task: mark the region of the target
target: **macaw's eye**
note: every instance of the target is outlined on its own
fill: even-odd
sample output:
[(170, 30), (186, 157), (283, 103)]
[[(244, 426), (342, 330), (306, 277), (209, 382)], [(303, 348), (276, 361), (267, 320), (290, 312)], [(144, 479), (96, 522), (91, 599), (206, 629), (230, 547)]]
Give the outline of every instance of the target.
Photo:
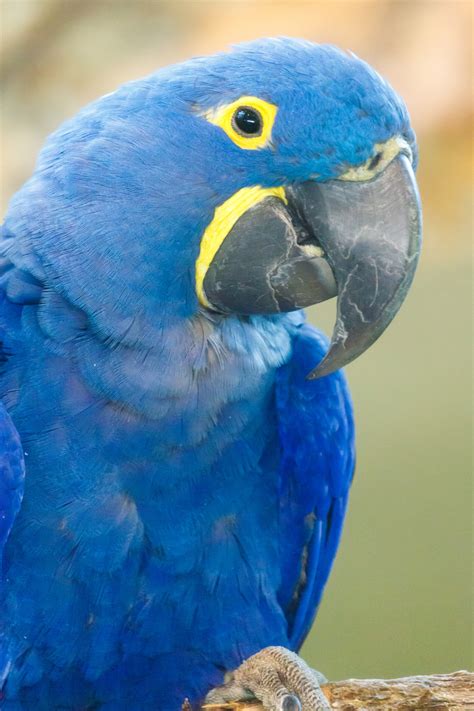
[(257, 110), (246, 106), (240, 106), (235, 111), (232, 118), (232, 125), (235, 131), (241, 135), (246, 136), (259, 136), (262, 132), (262, 116)]
[(213, 109), (208, 110), (204, 115), (209, 122), (221, 128), (236, 146), (245, 150), (257, 150), (268, 147), (271, 142), (272, 130), (278, 109), (276, 105), (270, 103), (258, 97), (244, 95), (229, 104), (220, 105)]

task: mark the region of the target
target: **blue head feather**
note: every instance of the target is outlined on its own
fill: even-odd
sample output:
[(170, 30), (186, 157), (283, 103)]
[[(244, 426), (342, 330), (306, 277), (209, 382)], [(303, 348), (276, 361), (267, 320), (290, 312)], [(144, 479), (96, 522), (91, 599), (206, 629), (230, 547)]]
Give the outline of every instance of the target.
[[(369, 158), (375, 144), (401, 133), (413, 145), (414, 138), (403, 102), (379, 75), (364, 62), (331, 46), (319, 46), (303, 40), (281, 38), (261, 40), (240, 45), (230, 52), (195, 59), (156, 72), (92, 103), (52, 135), (41, 153), (35, 173), (11, 202), (4, 229), (12, 260), (85, 311), (98, 333), (125, 343), (154, 344), (166, 320), (192, 316), (198, 308), (194, 284), (194, 267), (203, 231), (211, 220), (216, 206), (240, 188), (250, 185), (272, 186), (309, 178), (328, 179)], [(254, 152), (237, 148), (220, 128), (208, 122), (202, 115), (206, 110), (233, 101), (243, 95), (256, 95), (279, 106), (270, 146)]]

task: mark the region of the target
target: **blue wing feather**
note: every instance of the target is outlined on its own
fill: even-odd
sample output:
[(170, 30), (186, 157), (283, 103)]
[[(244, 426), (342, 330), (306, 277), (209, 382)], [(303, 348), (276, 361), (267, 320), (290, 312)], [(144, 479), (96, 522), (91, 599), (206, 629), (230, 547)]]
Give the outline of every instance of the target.
[(306, 376), (322, 358), (327, 348), (327, 340), (308, 324), (302, 324), (294, 340), (292, 360), (278, 371), (276, 394), (281, 452), (281, 504), (280, 517), (282, 536), (281, 544), (283, 567), (283, 580), (280, 592), (280, 601), (288, 620), (290, 644), (295, 650), (300, 647), (311, 626), (336, 553), (342, 529), (348, 494), (354, 471), (354, 429), (350, 396), (344, 375), (339, 372), (318, 380), (308, 381)]
[(3, 550), (8, 536), (20, 507), (23, 494), (25, 476), (23, 454), (18, 434), (9, 416), (2, 403), (0, 401), (0, 577), (1, 577)]
[[(1, 577), (3, 554), (4, 547), (20, 507), (23, 496), (25, 473), (23, 453), (19, 435), (3, 403), (0, 400), (0, 579)], [(0, 286), (0, 372), (8, 357), (7, 335), (7, 327), (11, 314), (8, 308), (4, 308), (8, 303)], [(2, 271), (0, 264), (0, 277)]]

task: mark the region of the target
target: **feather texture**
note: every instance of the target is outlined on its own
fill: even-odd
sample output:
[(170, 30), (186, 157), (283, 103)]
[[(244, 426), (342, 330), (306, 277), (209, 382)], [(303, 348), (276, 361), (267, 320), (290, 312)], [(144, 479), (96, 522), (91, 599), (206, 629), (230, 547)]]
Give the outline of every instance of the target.
[[(196, 297), (194, 275), (200, 240), (218, 205), (238, 190), (255, 184), (270, 187), (300, 180), (329, 178), (369, 157), (374, 144), (398, 133), (415, 142), (404, 104), (367, 64), (338, 50), (301, 41), (280, 39), (251, 42), (230, 52), (169, 67), (98, 100), (61, 127), (46, 143), (34, 174), (12, 200), (0, 239), (0, 402), (0, 510), (0, 547), (4, 544), (0, 650), (4, 711), (65, 709), (178, 711), (185, 696), (197, 700), (244, 659), (269, 644), (299, 648), (314, 616), (338, 545), (354, 463), (352, 413), (347, 387), (341, 373), (310, 383), (304, 378), (324, 353), (325, 340), (305, 323), (301, 313), (266, 316), (224, 316), (201, 310)], [(245, 95), (256, 95), (279, 106), (270, 144), (258, 151), (242, 151), (218, 128), (204, 119), (202, 112)], [(23, 467), (18, 432), (26, 459), (25, 493), (20, 510)]]

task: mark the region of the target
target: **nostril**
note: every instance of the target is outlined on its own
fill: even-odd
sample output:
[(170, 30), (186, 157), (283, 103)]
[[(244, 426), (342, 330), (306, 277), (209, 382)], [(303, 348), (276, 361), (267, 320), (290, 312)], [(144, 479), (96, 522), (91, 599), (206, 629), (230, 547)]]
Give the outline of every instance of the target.
[(371, 160), (369, 164), (368, 163), (368, 168), (369, 170), (373, 170), (377, 167), (381, 160), (383, 155), (382, 152), (378, 152)]

